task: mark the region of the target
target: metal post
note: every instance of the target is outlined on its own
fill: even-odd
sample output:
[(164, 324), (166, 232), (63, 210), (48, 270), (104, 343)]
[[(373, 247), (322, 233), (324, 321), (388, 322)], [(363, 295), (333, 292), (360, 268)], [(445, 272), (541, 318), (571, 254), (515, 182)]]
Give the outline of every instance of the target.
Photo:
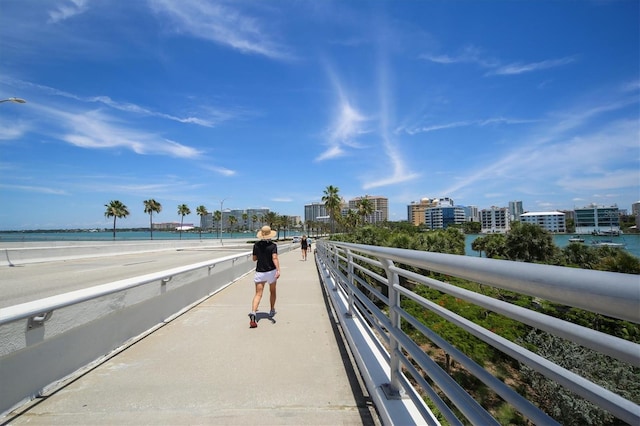
[[(400, 295), (396, 290), (394, 286), (399, 284), (398, 274), (391, 272), (392, 261), (386, 258), (379, 258), (385, 270), (387, 276), (388, 286), (389, 314), (392, 329), (400, 329), (400, 318), (396, 308), (399, 307)], [(402, 398), (402, 392), (401, 383), (399, 378), (401, 373), (400, 368), (400, 359), (398, 355), (400, 348), (398, 341), (393, 337), (393, 333), (389, 333), (390, 371), (390, 382), (387, 391), (389, 393), (387, 396), (393, 398)]]

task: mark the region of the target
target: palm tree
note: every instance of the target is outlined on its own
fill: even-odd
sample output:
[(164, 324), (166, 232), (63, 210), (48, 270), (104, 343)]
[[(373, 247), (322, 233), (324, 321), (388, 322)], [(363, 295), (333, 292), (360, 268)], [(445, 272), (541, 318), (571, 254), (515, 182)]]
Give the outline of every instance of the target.
[(263, 221), (273, 229), (277, 221), (277, 213), (273, 212), (267, 212), (263, 217)]
[(358, 214), (357, 210), (349, 209), (345, 218), (345, 223), (348, 229), (352, 231), (356, 229), (357, 225), (359, 222)]
[(183, 220), (185, 215), (189, 215), (191, 212), (189, 208), (186, 204), (182, 204), (178, 206), (178, 213), (181, 217), (180, 234), (180, 240), (181, 238), (183, 224)]
[(364, 226), (366, 217), (370, 215), (374, 212), (374, 206), (372, 202), (368, 197), (368, 195), (364, 195), (366, 196), (359, 199), (357, 203), (358, 213), (361, 217), (362, 221), (362, 225)]
[(247, 231), (247, 225), (248, 215), (246, 212), (242, 214), (243, 226), (243, 230)]
[(144, 212), (150, 215), (150, 234), (152, 240), (153, 238), (153, 226), (152, 217), (154, 212), (159, 213), (161, 212), (162, 208), (161, 204), (154, 199), (151, 199), (143, 201), (144, 205)]
[(200, 220), (199, 235), (200, 239), (202, 238), (201, 236), (203, 224), (203, 218), (208, 215), (208, 213), (207, 208), (203, 205), (201, 205), (197, 207), (196, 211), (198, 216), (200, 216)]
[(257, 214), (253, 214), (251, 220), (252, 218), (252, 231), (255, 231), (255, 224), (258, 220), (258, 218)]
[(220, 237), (221, 223), (222, 215), (221, 211), (217, 210), (213, 213), (213, 219), (216, 223), (217, 225), (216, 227), (217, 231), (217, 235), (218, 239)]
[(112, 200), (109, 204), (105, 204), (106, 209), (105, 216), (106, 218), (112, 217), (114, 218), (113, 227), (113, 238), (115, 241), (116, 231), (116, 218), (126, 218), (130, 214), (126, 205), (121, 202), (117, 200)]
[(237, 219), (235, 216), (231, 215), (230, 215), (228, 219), (230, 231), (230, 237), (233, 238), (233, 226), (237, 223)]
[(338, 215), (341, 204), (341, 200), (339, 194), (339, 188), (331, 185), (324, 190), (324, 196), (321, 198), (329, 215), (332, 225), (332, 232), (336, 231), (335, 230), (335, 219)]

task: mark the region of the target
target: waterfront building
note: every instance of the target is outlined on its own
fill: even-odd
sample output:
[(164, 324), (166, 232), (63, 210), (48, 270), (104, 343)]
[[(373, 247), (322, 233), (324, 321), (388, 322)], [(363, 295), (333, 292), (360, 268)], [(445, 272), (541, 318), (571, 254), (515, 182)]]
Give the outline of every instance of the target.
[(408, 222), (416, 226), (421, 225), (425, 223), (425, 212), (427, 208), (433, 207), (436, 205), (435, 200), (428, 198), (423, 198), (418, 202), (412, 201), (407, 207), (407, 216)]
[(484, 209), (480, 211), (481, 233), (507, 233), (510, 229), (510, 213), (508, 208), (492, 206), (490, 209)]
[(619, 211), (616, 205), (607, 207), (594, 204), (578, 209), (574, 209), (575, 213), (575, 223), (576, 233), (581, 234), (617, 234), (620, 230)]
[(554, 233), (566, 233), (566, 218), (564, 212), (553, 211), (551, 212), (530, 212), (521, 214), (519, 217), (520, 222), (535, 224), (548, 231)]
[(315, 202), (310, 204), (306, 204), (304, 207), (304, 220), (305, 224), (311, 222), (329, 222), (329, 215), (327, 211), (324, 203)]
[(449, 225), (460, 224), (464, 223), (466, 218), (465, 210), (463, 206), (456, 206), (444, 204), (433, 207), (427, 208), (425, 212), (425, 225), (430, 229), (446, 229)]
[(509, 210), (510, 218), (511, 221), (519, 220), (520, 216), (524, 213), (522, 201), (510, 201), (508, 206)]
[(373, 206), (373, 213), (365, 217), (365, 222), (370, 223), (376, 223), (388, 220), (388, 199), (384, 197), (380, 196), (371, 196), (367, 195), (366, 197), (357, 197), (348, 201), (348, 210), (357, 210), (358, 202), (364, 198), (370, 201)]

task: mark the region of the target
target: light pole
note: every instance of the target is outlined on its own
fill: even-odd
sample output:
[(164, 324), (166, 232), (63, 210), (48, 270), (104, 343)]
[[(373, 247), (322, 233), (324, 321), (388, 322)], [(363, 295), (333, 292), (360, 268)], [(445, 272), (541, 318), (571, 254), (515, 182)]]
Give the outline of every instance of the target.
[(220, 213), (220, 221), (219, 225), (220, 231), (220, 244), (223, 245), (222, 235), (222, 231), (223, 213), (223, 204), (226, 199), (228, 199), (228, 197), (220, 201), (221, 206)]
[(21, 98), (11, 97), (6, 99), (0, 100), (0, 103), (6, 102), (10, 102), (23, 104), (27, 101)]

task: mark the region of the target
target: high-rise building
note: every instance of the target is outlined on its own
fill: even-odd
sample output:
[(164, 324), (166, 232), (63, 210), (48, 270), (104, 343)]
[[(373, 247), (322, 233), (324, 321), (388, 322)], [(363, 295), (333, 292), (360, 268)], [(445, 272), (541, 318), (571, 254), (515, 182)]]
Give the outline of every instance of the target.
[(329, 215), (327, 211), (324, 203), (313, 203), (304, 205), (304, 220), (305, 224), (309, 222), (329, 222)]
[(508, 209), (509, 207), (510, 220), (513, 221), (520, 220), (520, 216), (524, 213), (522, 201), (511, 201), (510, 200)]
[(480, 221), (480, 217), (479, 210), (477, 206), (466, 206), (464, 207), (465, 211), (465, 220), (468, 222), (478, 222)]
[(510, 213), (508, 208), (504, 207), (500, 208), (494, 206), (489, 209), (483, 209), (480, 211), (481, 233), (507, 233), (510, 229)]
[[(368, 223), (375, 223), (389, 220), (388, 219), (388, 199), (384, 197), (380, 196), (371, 196), (367, 195), (366, 198), (368, 200), (372, 203), (373, 207), (373, 213), (365, 217), (365, 221)], [(366, 197), (357, 197), (348, 201), (348, 208), (352, 210), (357, 210), (357, 206), (359, 201)]]
[(566, 233), (566, 227), (565, 214), (562, 212), (555, 211), (553, 212), (530, 212), (521, 214), (519, 218), (520, 222), (535, 224), (550, 232), (557, 233)]
[(425, 212), (427, 208), (436, 206), (434, 200), (427, 198), (423, 198), (418, 202), (411, 202), (411, 204), (407, 206), (407, 216), (408, 222), (414, 225), (414, 226), (418, 226), (425, 223)]

